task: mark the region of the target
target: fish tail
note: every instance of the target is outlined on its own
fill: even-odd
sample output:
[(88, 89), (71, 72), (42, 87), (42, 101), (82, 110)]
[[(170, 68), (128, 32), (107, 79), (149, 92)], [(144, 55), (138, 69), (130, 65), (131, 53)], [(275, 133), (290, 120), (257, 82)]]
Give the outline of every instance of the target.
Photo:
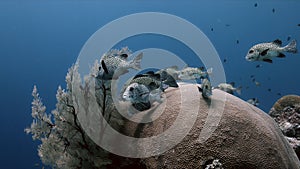
[(241, 95), (241, 91), (242, 87), (241, 86), (237, 88), (236, 89), (237, 94)]
[(178, 85), (175, 79), (169, 74), (165, 71), (164, 70), (161, 74), (161, 79), (163, 82), (165, 84), (171, 87), (178, 87)]
[(130, 67), (134, 69), (139, 70), (141, 69), (141, 61), (143, 57), (143, 53), (138, 54), (130, 63), (129, 62)]
[(297, 53), (297, 49), (296, 44), (297, 44), (296, 40), (292, 40), (289, 44), (284, 47), (284, 51), (292, 53)]

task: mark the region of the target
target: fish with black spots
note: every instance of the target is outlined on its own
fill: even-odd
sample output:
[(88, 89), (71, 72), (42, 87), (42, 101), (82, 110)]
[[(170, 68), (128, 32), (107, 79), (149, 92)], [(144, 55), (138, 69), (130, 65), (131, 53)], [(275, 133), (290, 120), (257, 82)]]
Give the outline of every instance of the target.
[(272, 58), (276, 57), (283, 58), (285, 57), (285, 53), (284, 55), (283, 52), (296, 53), (297, 53), (296, 40), (292, 40), (289, 44), (283, 47), (282, 46), (282, 41), (278, 39), (274, 41), (267, 43), (262, 43), (255, 45), (249, 49), (249, 50), (245, 58), (246, 58), (247, 61), (262, 61), (270, 63), (273, 63)]
[(203, 67), (198, 68), (196, 67), (186, 67), (180, 71), (178, 75), (178, 78), (182, 80), (192, 80), (204, 78), (208, 78), (208, 76), (212, 74), (213, 69), (211, 68), (210, 68), (205, 71)]
[(138, 70), (142, 67), (140, 65), (143, 55), (143, 53), (139, 53), (133, 60), (129, 61), (127, 61), (128, 55), (127, 53), (121, 53), (121, 54), (114, 52), (110, 52), (112, 53), (106, 54), (101, 58), (100, 64), (101, 62), (101, 67), (99, 67), (99, 71), (97, 77), (97, 78), (101, 79), (106, 80), (118, 79), (119, 77), (120, 76), (128, 72), (128, 69), (133, 69)]

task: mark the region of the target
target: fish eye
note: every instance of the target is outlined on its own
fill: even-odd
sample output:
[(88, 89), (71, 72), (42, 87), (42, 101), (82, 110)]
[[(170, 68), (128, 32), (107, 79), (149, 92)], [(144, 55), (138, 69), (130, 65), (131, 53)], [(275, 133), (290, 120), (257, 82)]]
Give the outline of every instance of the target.
[(249, 52), (250, 54), (254, 52), (254, 50), (250, 50)]
[(131, 87), (130, 86), (129, 91), (133, 91), (134, 89), (135, 88)]

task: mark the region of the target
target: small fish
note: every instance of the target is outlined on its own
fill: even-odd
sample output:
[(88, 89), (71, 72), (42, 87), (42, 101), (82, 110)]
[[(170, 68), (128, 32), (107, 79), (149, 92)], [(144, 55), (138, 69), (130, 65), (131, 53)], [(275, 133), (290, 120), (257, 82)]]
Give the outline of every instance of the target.
[(298, 24), (296, 25), (300, 27), (300, 24)]
[(126, 73), (127, 73), (129, 68), (133, 69), (138, 70), (141, 68), (140, 63), (143, 56), (143, 53), (138, 54), (132, 61), (127, 61), (128, 54), (124, 53), (120, 54), (116, 54), (117, 51), (113, 51), (115, 52), (110, 52), (102, 57), (100, 63), (101, 61), (101, 67), (99, 67), (99, 71), (97, 77), (97, 78), (101, 79), (106, 80), (118, 79), (119, 77), (120, 76)]
[(287, 39), (287, 41), (290, 41), (291, 40), (291, 36), (288, 36)]
[(216, 88), (226, 92), (230, 94), (233, 94), (234, 91), (238, 93), (240, 95), (241, 95), (241, 91), (242, 87), (235, 88), (234, 85), (233, 81), (232, 83), (228, 84), (230, 83), (220, 83)]
[(296, 40), (292, 40), (289, 44), (283, 47), (281, 47), (282, 45), (282, 41), (278, 40), (280, 39), (275, 40), (275, 41), (267, 43), (261, 43), (254, 46), (250, 48), (250, 49), (245, 57), (247, 61), (262, 61), (270, 63), (274, 62), (272, 60), (273, 56), (274, 57), (284, 58), (285, 56), (282, 52), (297, 53), (296, 42)]
[(268, 91), (271, 92), (271, 88), (269, 88)]
[(274, 9), (273, 7), (272, 12), (275, 13), (275, 8)]
[(252, 75), (251, 74), (250, 78), (254, 78), (256, 76)]
[(203, 67), (198, 68), (192, 67), (187, 67), (183, 69), (179, 72), (178, 77), (179, 79), (184, 80), (193, 80), (197, 79), (206, 78), (210, 75), (212, 74), (212, 68), (208, 69), (206, 70), (208, 71), (204, 71), (203, 68)]
[(255, 2), (254, 7), (257, 7), (259, 5), (256, 3)]
[(226, 27), (232, 26), (229, 24), (225, 24)]
[(212, 87), (210, 82), (207, 78), (203, 78), (205, 79), (202, 79), (201, 87), (198, 86), (199, 93), (200, 92), (202, 92), (202, 97), (206, 99), (208, 99), (212, 94)]
[(259, 64), (255, 66), (257, 67), (255, 68), (258, 68), (263, 67), (261, 66), (263, 65)]
[(236, 40), (236, 43), (239, 44), (239, 40)]
[(226, 63), (227, 61), (227, 59), (223, 59), (223, 62)]
[(211, 31), (214, 31), (213, 27), (212, 29), (211, 27)]
[(256, 98), (252, 98), (246, 101), (249, 102), (247, 103), (254, 105), (255, 106), (259, 106), (259, 100)]
[(256, 81), (254, 81), (255, 85), (257, 86), (261, 86), (260, 82)]

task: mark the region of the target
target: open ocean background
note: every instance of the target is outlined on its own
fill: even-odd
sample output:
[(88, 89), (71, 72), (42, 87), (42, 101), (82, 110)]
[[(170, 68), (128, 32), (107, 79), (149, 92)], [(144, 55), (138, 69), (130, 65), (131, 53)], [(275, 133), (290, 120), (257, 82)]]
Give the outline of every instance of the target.
[[(19, 169), (42, 168), (42, 164), (37, 154), (37, 147), (40, 142), (33, 142), (31, 136), (24, 133), (24, 128), (30, 126), (32, 121), (31, 114), (31, 106), (33, 85), (37, 85), (41, 97), (49, 112), (55, 108), (56, 99), (55, 94), (59, 85), (65, 88), (65, 76), (69, 67), (76, 62), (79, 52), (87, 40), (93, 33), (106, 24), (120, 17), (139, 12), (162, 12), (178, 16), (192, 23), (205, 33), (215, 47), (222, 61), (225, 70), (227, 82), (235, 82), (236, 86), (242, 86), (242, 95), (238, 96), (242, 99), (258, 98), (260, 102), (259, 108), (267, 113), (275, 102), (281, 97), (288, 94), (295, 94), (300, 95), (300, 80), (299, 76), (300, 70), (300, 54), (286, 54), (287, 58), (275, 58), (273, 64), (258, 62), (249, 62), (245, 60), (245, 56), (250, 47), (258, 43), (272, 41), (280, 38), (285, 46), (289, 42), (287, 38), (296, 39), (300, 44), (300, 1), (287, 0), (283, 1), (195, 1), (170, 1), (146, 0), (100, 1), (93, 0), (89, 1), (70, 0), (66, 1), (16, 1), (2, 0), (0, 4), (0, 55), (1, 59), (0, 70), (1, 81), (0, 86), (1, 93), (0, 98), (1, 137), (0, 142), (0, 168), (7, 169)], [(159, 48), (170, 51), (181, 57), (189, 56), (194, 54), (185, 46), (176, 40), (161, 36), (153, 35), (145, 35), (131, 38), (115, 47), (119, 47), (124, 44), (134, 51), (140, 50), (144, 48)], [(256, 81), (260, 83), (260, 86), (255, 86), (250, 75), (254, 75)], [(192, 66), (196, 66), (194, 60), (186, 60), (186, 63)]]

